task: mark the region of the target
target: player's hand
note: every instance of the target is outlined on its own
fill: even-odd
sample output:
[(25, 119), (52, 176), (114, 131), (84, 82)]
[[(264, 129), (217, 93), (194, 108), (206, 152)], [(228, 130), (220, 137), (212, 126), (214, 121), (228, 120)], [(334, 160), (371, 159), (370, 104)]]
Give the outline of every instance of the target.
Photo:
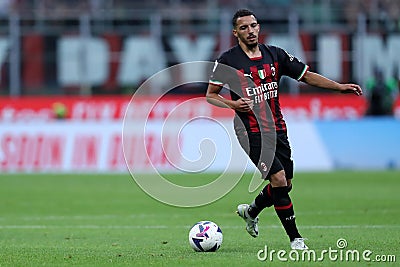
[(254, 106), (254, 101), (248, 98), (241, 98), (237, 100), (236, 99), (234, 109), (240, 112), (247, 112), (251, 111)]
[(364, 93), (363, 92), (360, 86), (356, 84), (342, 84), (340, 90), (341, 93), (346, 94), (352, 93), (356, 95), (360, 96)]

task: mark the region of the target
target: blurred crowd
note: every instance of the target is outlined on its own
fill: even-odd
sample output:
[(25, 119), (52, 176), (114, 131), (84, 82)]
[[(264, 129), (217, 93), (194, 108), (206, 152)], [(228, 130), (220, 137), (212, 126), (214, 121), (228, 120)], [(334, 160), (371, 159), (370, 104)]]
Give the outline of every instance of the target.
[[(128, 13), (133, 10), (160, 11), (170, 9), (175, 10), (178, 15), (183, 15), (178, 12), (182, 9), (214, 9), (244, 7), (251, 7), (263, 5), (272, 5), (274, 1), (266, 0), (258, 0), (254, 1), (244, 0), (161, 0), (148, 0), (144, 1), (128, 0), (0, 0), (0, 14), (4, 15), (15, 10), (21, 14), (38, 13), (55, 16), (67, 17), (83, 13), (95, 13), (99, 11), (108, 11), (120, 13), (124, 11)], [(274, 2), (279, 4), (283, 3), (290, 4), (293, 0), (278, 0)]]
[(348, 23), (354, 27), (357, 23), (357, 16), (354, 14), (364, 14), (369, 23), (369, 29), (371, 30), (400, 31), (400, 0), (353, 0), (349, 1), (343, 0), (344, 12), (345, 17)]
[(296, 10), (300, 18), (315, 20), (318, 23), (324, 20), (330, 20), (334, 23), (336, 22), (347, 23), (353, 27), (357, 25), (358, 14), (364, 14), (372, 30), (400, 31), (400, 0), (332, 0), (328, 1), (322, 0), (164, 0), (148, 0), (144, 1), (122, 0), (0, 0), (0, 15), (5, 16), (13, 11), (23, 15), (46, 16), (59, 18), (75, 16), (84, 13), (88, 13), (94, 15), (101, 13), (108, 12), (122, 16), (129, 16), (134, 11), (142, 10), (148, 13), (156, 11), (172, 11), (178, 16), (182, 16), (186, 13), (199, 8), (214, 12), (223, 9), (233, 10), (242, 7), (247, 7), (262, 12), (267, 16), (278, 16), (287, 17), (288, 10)]
[[(82, 14), (88, 14), (94, 18), (89, 25), (94, 32), (105, 32), (109, 30), (123, 34), (135, 32), (148, 34), (149, 28), (148, 18), (155, 13), (161, 14), (163, 21), (157, 25), (161, 25), (161, 31), (167, 33), (183, 31), (196, 32), (203, 30), (207, 32), (220, 31), (220, 26), (212, 19), (222, 15), (224, 9), (230, 16), (236, 9), (245, 7), (256, 11), (261, 23), (275, 23), (274, 31), (279, 32), (278, 25), (286, 32), (289, 24), (289, 14), (295, 13), (299, 19), (299, 24), (303, 31), (318, 33), (327, 30), (334, 30), (339, 29), (351, 34), (357, 30), (360, 18), (365, 20), (359, 25), (366, 26), (368, 32), (380, 32), (383, 36), (387, 33), (400, 32), (400, 0), (146, 0), (142, 1), (136, 0), (0, 0), (0, 34), (8, 34), (8, 15), (17, 13), (21, 19), (21, 23), (26, 33), (30, 30), (45, 32), (49, 36), (64, 32), (72, 33), (78, 29), (81, 22), (77, 21)], [(376, 69), (375, 76), (366, 82), (366, 96), (374, 105), (381, 108), (369, 109), (369, 114), (388, 114), (388, 110), (383, 107), (391, 107), (399, 92), (399, 82), (398, 78), (383, 82), (381, 73)], [(177, 62), (168, 43), (163, 41), (168, 62), (172, 64)], [(55, 57), (54, 53), (46, 51), (46, 61), (55, 62)], [(5, 72), (3, 67), (3, 77), (0, 71), (0, 80), (6, 85)], [(156, 27), (150, 28), (157, 33), (160, 29)], [(229, 17), (223, 21), (231, 21)], [(49, 84), (53, 86), (51, 78)]]

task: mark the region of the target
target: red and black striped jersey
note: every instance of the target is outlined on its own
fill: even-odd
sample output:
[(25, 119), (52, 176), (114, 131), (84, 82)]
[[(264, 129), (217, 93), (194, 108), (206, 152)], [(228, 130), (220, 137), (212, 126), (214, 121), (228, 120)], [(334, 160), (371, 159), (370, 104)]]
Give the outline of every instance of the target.
[[(298, 59), (279, 47), (259, 44), (262, 56), (255, 58), (249, 58), (239, 45), (236, 46), (225, 52), (216, 60), (209, 83), (220, 86), (228, 85), (232, 100), (236, 100), (242, 97), (254, 100), (254, 107), (252, 112), (236, 112), (235, 121), (235, 127), (240, 127), (239, 124), (244, 126), (248, 132), (268, 132), (275, 128), (276, 132), (287, 132), (286, 124), (282, 114), (279, 99), (279, 80), (284, 75), (300, 81), (308, 69), (308, 66), (303, 63)], [(239, 123), (239, 118), (242, 123)]]

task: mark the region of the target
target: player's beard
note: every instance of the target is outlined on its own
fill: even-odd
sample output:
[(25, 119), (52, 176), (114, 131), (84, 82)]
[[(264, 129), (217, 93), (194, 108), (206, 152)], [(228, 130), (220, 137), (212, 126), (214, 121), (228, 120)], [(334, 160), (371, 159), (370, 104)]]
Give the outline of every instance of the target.
[(258, 37), (254, 35), (253, 35), (256, 39), (256, 41), (252, 42), (250, 42), (247, 38), (243, 37), (241, 40), (243, 44), (244, 43), (249, 50), (251, 50), (258, 46)]
[(250, 43), (246, 43), (247, 48), (250, 50), (254, 49), (256, 46), (257, 48), (258, 42), (256, 42), (252, 43), (248, 44)]

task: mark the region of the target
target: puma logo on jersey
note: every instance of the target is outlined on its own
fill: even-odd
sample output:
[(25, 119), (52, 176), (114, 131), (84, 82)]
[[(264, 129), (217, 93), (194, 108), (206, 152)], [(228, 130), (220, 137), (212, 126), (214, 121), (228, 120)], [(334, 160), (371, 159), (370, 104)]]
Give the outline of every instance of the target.
[(248, 77), (253, 80), (252, 73), (249, 74), (245, 73), (244, 72), (244, 76), (247, 77)]

